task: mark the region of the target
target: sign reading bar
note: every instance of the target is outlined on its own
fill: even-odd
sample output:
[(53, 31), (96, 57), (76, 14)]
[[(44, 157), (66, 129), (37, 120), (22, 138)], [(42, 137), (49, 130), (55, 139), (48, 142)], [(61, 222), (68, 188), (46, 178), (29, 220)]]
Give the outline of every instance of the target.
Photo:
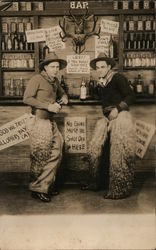
[(26, 120), (31, 116), (33, 116), (30, 114), (25, 114), (20, 117), (6, 124), (1, 127), (0, 128), (0, 150), (4, 149), (19, 143), (28, 139), (29, 139), (29, 136), (27, 131), (26, 130)]
[(136, 155), (141, 158), (143, 158), (147, 150), (149, 144), (155, 132), (155, 126), (147, 123), (140, 120), (136, 120), (135, 126), (136, 128), (136, 134), (137, 138), (136, 147)]
[(95, 57), (96, 57), (98, 56), (100, 52), (104, 52), (108, 57), (109, 55), (109, 49), (110, 35), (100, 35), (100, 39), (97, 37), (95, 37)]
[(117, 35), (118, 33), (119, 26), (119, 22), (117, 22), (105, 19), (101, 19), (101, 32), (108, 33), (108, 34)]
[(88, 55), (68, 55), (67, 58), (67, 73), (84, 74), (89, 74), (90, 72), (90, 56)]
[(65, 148), (66, 152), (71, 153), (86, 153), (86, 117), (66, 117), (65, 120)]
[(39, 42), (44, 41), (46, 40), (45, 31), (44, 29), (36, 29), (32, 30), (26, 31), (26, 35), (27, 41), (28, 43)]
[(47, 46), (49, 47), (50, 51), (56, 51), (54, 50), (64, 49), (65, 47), (65, 43), (63, 42), (62, 41), (59, 34), (61, 32), (61, 28), (58, 26), (54, 26), (56, 27), (53, 27), (45, 29), (46, 41)]

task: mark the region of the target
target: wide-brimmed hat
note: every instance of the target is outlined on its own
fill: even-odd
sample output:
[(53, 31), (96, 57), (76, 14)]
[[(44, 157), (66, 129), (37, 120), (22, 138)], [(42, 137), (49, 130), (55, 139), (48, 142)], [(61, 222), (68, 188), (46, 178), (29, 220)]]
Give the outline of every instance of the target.
[(61, 69), (65, 68), (67, 65), (67, 61), (59, 58), (54, 52), (49, 52), (51, 53), (48, 53), (46, 57), (39, 65), (40, 70), (43, 70), (44, 66), (47, 65), (52, 62), (59, 62), (60, 68)]
[(101, 52), (98, 56), (98, 57), (92, 60), (91, 59), (90, 65), (95, 71), (96, 67), (96, 62), (101, 61), (106, 61), (109, 66), (110, 64), (112, 69), (115, 65), (116, 64), (113, 58), (108, 57), (105, 53)]

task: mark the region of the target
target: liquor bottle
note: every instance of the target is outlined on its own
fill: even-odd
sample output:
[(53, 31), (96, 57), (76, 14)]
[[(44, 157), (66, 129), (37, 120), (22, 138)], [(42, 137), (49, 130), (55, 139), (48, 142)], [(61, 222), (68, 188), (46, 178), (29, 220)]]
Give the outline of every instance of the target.
[(149, 17), (149, 16), (146, 17), (145, 26), (145, 31), (151, 31), (152, 29), (151, 25), (151, 21)]
[(109, 47), (109, 57), (112, 58), (114, 57), (114, 51), (113, 42), (112, 35), (110, 36)]
[(138, 43), (136, 33), (134, 33), (133, 40), (133, 49), (135, 49), (135, 51), (138, 47)]
[(125, 10), (127, 10), (129, 6), (129, 4), (128, 0), (123, 0), (123, 4), (122, 8)]
[(139, 31), (143, 31), (143, 23), (142, 16), (139, 16), (138, 18), (137, 27), (138, 32)]
[(93, 76), (90, 76), (89, 87), (89, 95), (93, 100), (94, 96), (94, 81), (92, 77)]
[(130, 0), (129, 3), (129, 9), (133, 9), (133, 0)]
[(43, 11), (44, 9), (44, 2), (38, 2), (38, 9), (39, 11)]
[(68, 90), (67, 92), (67, 86), (65, 82), (64, 76), (62, 74), (61, 76), (61, 80), (60, 84), (62, 88), (65, 92), (67, 95)]
[(149, 9), (150, 5), (149, 7), (149, 0), (144, 0), (143, 5), (144, 10), (145, 9)]
[(117, 10), (118, 8), (118, 1), (116, 0), (113, 1), (113, 6), (114, 10)]
[(152, 33), (152, 45), (153, 43), (152, 48), (155, 49), (156, 45), (155, 35), (156, 37), (155, 33)]
[(30, 2), (26, 2), (25, 5), (25, 10), (27, 11), (31, 11), (32, 9), (32, 3)]
[(129, 24), (129, 31), (134, 31), (134, 22), (133, 17), (130, 17)]
[(137, 33), (136, 37), (137, 41), (137, 49), (141, 49), (141, 45), (142, 33), (140, 34), (141, 33)]
[(123, 0), (118, 0), (118, 9), (122, 9), (123, 6), (122, 1)]
[(130, 48), (127, 49), (134, 49), (134, 34), (132, 33), (130, 33)]
[(143, 9), (143, 0), (139, 0), (139, 9)]
[(19, 95), (22, 96), (23, 96), (24, 92), (24, 88), (23, 79), (21, 76), (19, 86)]
[(45, 44), (43, 48), (43, 59), (45, 59), (45, 58), (49, 53), (49, 48), (45, 42)]
[(128, 34), (126, 32), (124, 35), (124, 49), (127, 49), (128, 48), (127, 45)]
[(30, 21), (26, 23), (25, 28), (26, 31), (31, 30), (32, 30), (32, 23)]
[(4, 22), (2, 24), (2, 33), (9, 33), (9, 27), (8, 23)]
[(16, 33), (17, 31), (17, 23), (15, 22), (11, 22), (10, 27), (10, 32), (12, 33)]
[(23, 39), (23, 35), (22, 34), (18, 37), (20, 37), (19, 40), (19, 50), (24, 50), (24, 44)]
[(7, 50), (12, 50), (12, 41), (10, 35), (8, 35), (7, 40)]
[(138, 94), (142, 94), (143, 92), (143, 82), (140, 74), (138, 74), (137, 83), (136, 87), (136, 91)]
[(5, 51), (6, 49), (5, 37), (6, 36), (2, 35), (1, 47), (2, 51)]
[(18, 25), (18, 31), (19, 33), (23, 33), (24, 31), (24, 23), (23, 22), (19, 22)]
[(149, 33), (147, 33), (145, 34), (146, 38), (145, 48), (148, 49), (150, 48)]
[(150, 4), (150, 9), (154, 9), (154, 3), (155, 1), (154, 0), (150, 0), (149, 6)]
[(86, 100), (87, 91), (86, 86), (86, 84), (83, 77), (82, 80), (80, 91), (80, 99), (82, 100)]
[(134, 10), (138, 10), (139, 8), (139, 0), (134, 0), (133, 4), (133, 8)]
[(150, 81), (150, 84), (148, 86), (148, 94), (150, 95), (154, 95), (154, 91), (155, 93), (154, 88), (154, 82), (152, 81)]
[(145, 49), (146, 48), (146, 44), (145, 33), (143, 33), (142, 36), (142, 49)]

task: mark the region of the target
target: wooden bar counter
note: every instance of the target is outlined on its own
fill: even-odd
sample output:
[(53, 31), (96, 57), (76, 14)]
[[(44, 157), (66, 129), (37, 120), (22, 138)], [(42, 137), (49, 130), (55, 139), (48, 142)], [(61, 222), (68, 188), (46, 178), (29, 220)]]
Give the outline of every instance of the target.
[[(95, 101), (91, 101), (70, 100), (67, 106), (63, 106), (61, 112), (55, 116), (58, 126), (63, 136), (64, 136), (64, 121), (66, 117), (86, 117), (86, 140), (87, 146), (91, 139), (94, 128), (97, 120), (103, 116), (101, 105), (100, 101), (96, 100)], [(29, 141), (27, 140), (23, 142), (11, 147), (4, 149), (0, 151), (0, 173), (28, 173), (30, 166), (29, 156), (30, 152), (29, 147)], [(63, 179), (63, 181), (73, 183), (79, 183), (84, 181), (87, 177), (88, 163), (85, 158), (85, 153), (68, 153), (64, 152), (61, 168)], [(137, 158), (135, 170), (137, 172), (150, 172), (154, 173), (155, 165), (156, 161), (155, 156), (155, 142), (156, 136), (154, 135), (152, 139), (145, 155), (143, 159)], [(30, 112), (30, 108), (22, 104), (20, 105), (10, 105), (4, 104), (0, 106), (0, 126), (1, 126), (19, 117), (25, 113)], [(150, 103), (142, 104), (137, 103), (131, 107), (131, 112), (134, 118), (134, 119), (138, 119), (154, 125), (155, 123), (155, 105)]]

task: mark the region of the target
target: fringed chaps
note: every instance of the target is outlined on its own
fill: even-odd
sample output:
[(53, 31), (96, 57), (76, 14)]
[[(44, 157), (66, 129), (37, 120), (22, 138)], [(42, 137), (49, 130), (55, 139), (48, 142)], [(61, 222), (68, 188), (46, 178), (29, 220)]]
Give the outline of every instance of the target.
[(108, 129), (110, 131), (110, 154), (109, 179), (110, 177), (109, 184), (109, 190), (106, 198), (117, 199), (123, 198), (130, 195), (133, 185), (134, 174), (135, 152), (136, 139), (135, 136), (135, 128), (130, 113), (126, 111), (123, 111), (119, 113), (118, 117), (110, 122), (108, 127), (108, 121), (105, 117), (97, 122), (91, 143), (90, 142), (88, 153), (91, 173), (97, 173), (101, 157), (102, 149), (107, 138)]

